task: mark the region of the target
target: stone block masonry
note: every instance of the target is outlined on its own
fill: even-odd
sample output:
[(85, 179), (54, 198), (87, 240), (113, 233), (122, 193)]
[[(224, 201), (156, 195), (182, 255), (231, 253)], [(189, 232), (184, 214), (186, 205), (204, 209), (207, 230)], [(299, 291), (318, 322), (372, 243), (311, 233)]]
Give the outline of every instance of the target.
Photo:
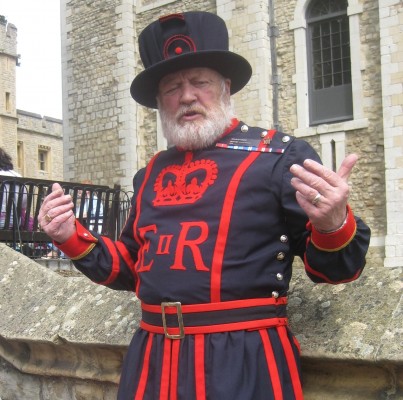
[[(123, 357), (134, 332), (138, 328), (141, 314), (138, 301), (133, 293), (114, 291), (95, 284), (82, 276), (64, 277), (38, 264), (0, 243), (0, 307), (2, 318), (0, 326), (0, 398), (7, 400), (83, 399), (88, 400), (115, 400)], [(397, 400), (403, 397), (403, 383), (402, 320), (399, 312), (401, 299), (401, 268), (368, 267), (356, 282), (339, 285), (316, 285), (309, 280), (302, 269), (295, 269), (289, 296), (289, 313), (290, 325), (301, 345), (303, 382), (306, 400), (367, 400), (372, 399)]]

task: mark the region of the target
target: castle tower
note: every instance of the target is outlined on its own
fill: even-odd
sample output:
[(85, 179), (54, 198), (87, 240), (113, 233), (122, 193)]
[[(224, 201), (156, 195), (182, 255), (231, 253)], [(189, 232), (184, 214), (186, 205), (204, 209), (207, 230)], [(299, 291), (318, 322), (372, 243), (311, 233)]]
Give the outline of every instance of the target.
[(138, 141), (136, 135), (136, 104), (130, 97), (129, 88), (137, 60), (135, 52), (135, 37), (132, 0), (125, 0), (108, 2), (97, 0), (91, 1), (61, 0), (61, 34), (62, 42), (63, 96), (64, 166), (64, 176), (66, 181), (79, 181), (88, 179), (95, 183), (112, 186), (117, 183), (129, 191), (132, 186), (132, 176), (138, 168)]
[(17, 160), (17, 122), (16, 99), (16, 65), (18, 61), (17, 48), (17, 28), (12, 24), (8, 23), (4, 16), (0, 16), (0, 133), (0, 147), (3, 147), (7, 153), (11, 156), (13, 160)]

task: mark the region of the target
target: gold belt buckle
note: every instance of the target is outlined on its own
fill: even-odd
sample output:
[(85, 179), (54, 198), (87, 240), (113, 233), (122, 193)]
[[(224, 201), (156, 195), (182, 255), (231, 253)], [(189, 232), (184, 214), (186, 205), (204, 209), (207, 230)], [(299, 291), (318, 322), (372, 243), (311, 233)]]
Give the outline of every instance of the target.
[[(183, 339), (185, 335), (184, 328), (182, 311), (180, 302), (162, 302), (161, 304), (162, 314), (162, 318), (164, 333), (166, 338), (173, 339)], [(179, 334), (170, 334), (168, 333), (168, 329), (166, 321), (166, 317), (165, 308), (168, 307), (175, 307), (176, 309), (176, 313), (178, 320), (178, 322)]]

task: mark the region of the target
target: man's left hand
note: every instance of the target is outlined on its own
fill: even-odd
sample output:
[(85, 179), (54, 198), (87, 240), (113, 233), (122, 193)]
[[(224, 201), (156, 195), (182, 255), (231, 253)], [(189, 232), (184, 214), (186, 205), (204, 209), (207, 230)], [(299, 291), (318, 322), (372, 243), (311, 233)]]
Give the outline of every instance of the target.
[(334, 172), (315, 161), (308, 159), (304, 161), (303, 166), (296, 164), (291, 166), (290, 171), (294, 176), (291, 180), (291, 184), (296, 190), (296, 197), (299, 204), (305, 211), (314, 227), (321, 232), (329, 232), (334, 231), (341, 227), (346, 218), (347, 206), (349, 191), (348, 179), (354, 166), (358, 159), (357, 155), (351, 154), (344, 159), (338, 171)]

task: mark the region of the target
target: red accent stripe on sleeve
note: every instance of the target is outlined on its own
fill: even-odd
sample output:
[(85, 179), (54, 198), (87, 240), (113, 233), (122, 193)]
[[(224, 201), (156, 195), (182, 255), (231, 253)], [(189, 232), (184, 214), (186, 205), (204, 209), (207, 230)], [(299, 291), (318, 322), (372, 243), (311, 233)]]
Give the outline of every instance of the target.
[(221, 302), (221, 281), (222, 265), (227, 242), (229, 227), (231, 221), (231, 217), (236, 195), (241, 179), (246, 171), (254, 161), (258, 158), (261, 153), (257, 152), (253, 152), (239, 165), (232, 178), (226, 193), (224, 201), (224, 205), (219, 226), (216, 244), (213, 255), (211, 275), (211, 302)]
[(134, 272), (134, 266), (135, 262), (132, 258), (128, 250), (124, 244), (124, 243), (120, 241), (116, 241), (115, 244), (119, 252), (126, 263), (130, 269)]
[(112, 258), (112, 268), (111, 272), (109, 276), (106, 280), (102, 282), (97, 282), (102, 285), (107, 285), (111, 283), (115, 280), (118, 275), (120, 270), (119, 265), (119, 258), (117, 250), (114, 245), (112, 241), (112, 240), (107, 237), (103, 237), (103, 240), (108, 249), (109, 252)]
[[(319, 278), (323, 281), (330, 284), (338, 284), (351, 282), (357, 279), (360, 275), (363, 269), (359, 269), (353, 277), (346, 279), (337, 281), (333, 281), (328, 277), (324, 274), (318, 271), (317, 271), (309, 265), (306, 254), (305, 252), (304, 258), (304, 262), (305, 270), (309, 273)], [(308, 238), (307, 242), (307, 246), (309, 244), (310, 238)]]
[(195, 374), (196, 396), (196, 400), (206, 400), (205, 377), (205, 360), (204, 339), (204, 335), (198, 334), (195, 337)]
[(148, 338), (147, 342), (143, 361), (143, 365), (139, 383), (134, 400), (143, 400), (144, 398), (145, 390), (148, 378), (151, 351), (153, 338), (154, 338), (154, 334), (151, 333)]
[(57, 247), (73, 260), (77, 260), (82, 258), (88, 254), (94, 247), (99, 240), (90, 233), (87, 229), (76, 220), (75, 222), (76, 228), (76, 233), (71, 236), (67, 241), (62, 244), (57, 242), (54, 242)]
[(347, 246), (351, 241), (354, 237), (357, 229), (356, 224), (353, 213), (350, 207), (351, 206), (347, 206), (347, 219), (345, 225), (341, 228), (331, 233), (322, 233), (315, 229), (313, 225), (307, 228), (312, 230), (311, 236), (313, 245), (320, 250), (330, 252), (334, 252), (339, 250)]
[(301, 383), (294, 353), (291, 346), (287, 333), (287, 328), (284, 326), (278, 326), (277, 329), (285, 354), (286, 359), (291, 378), (291, 380), (294, 392), (295, 400), (303, 400), (303, 396)]
[(268, 371), (272, 385), (273, 390), (274, 400), (283, 400), (283, 396), (281, 384), (278, 370), (276, 361), (273, 350), (267, 330), (260, 330), (259, 332), (261, 337), (265, 353), (267, 363)]
[(164, 343), (163, 358), (161, 376), (160, 391), (160, 395), (159, 400), (168, 400), (170, 381), (171, 356), (172, 340), (165, 338)]
[(181, 341), (179, 340), (174, 340), (172, 344), (172, 350), (171, 371), (170, 392), (170, 400), (177, 400), (177, 388), (178, 382), (179, 352)]

